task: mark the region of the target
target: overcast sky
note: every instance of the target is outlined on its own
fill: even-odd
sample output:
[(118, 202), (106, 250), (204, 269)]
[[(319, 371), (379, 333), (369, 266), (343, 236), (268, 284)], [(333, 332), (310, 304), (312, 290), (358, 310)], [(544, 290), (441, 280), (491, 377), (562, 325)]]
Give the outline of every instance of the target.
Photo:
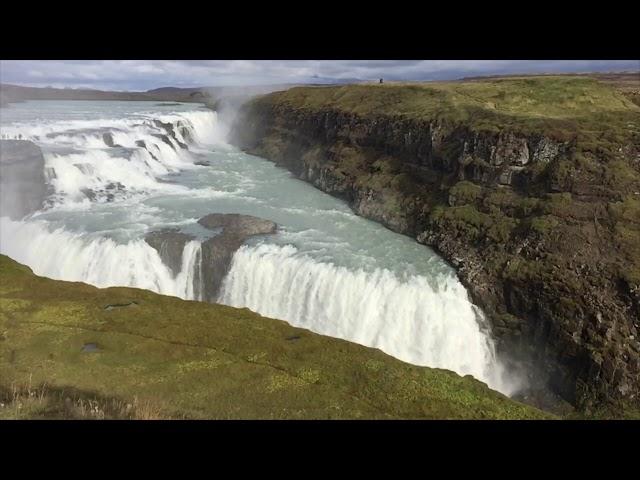
[(640, 70), (640, 60), (617, 61), (607, 60), (554, 61), (498, 60), (388, 60), (225, 60), (181, 60), (177, 61), (143, 60), (96, 61), (88, 60), (58, 61), (0, 61), (0, 82), (21, 85), (141, 91), (166, 86), (194, 87), (203, 86), (256, 85), (288, 83), (326, 83), (376, 79), (382, 77), (388, 80), (436, 80), (455, 79), (469, 76), (498, 74), (615, 71)]

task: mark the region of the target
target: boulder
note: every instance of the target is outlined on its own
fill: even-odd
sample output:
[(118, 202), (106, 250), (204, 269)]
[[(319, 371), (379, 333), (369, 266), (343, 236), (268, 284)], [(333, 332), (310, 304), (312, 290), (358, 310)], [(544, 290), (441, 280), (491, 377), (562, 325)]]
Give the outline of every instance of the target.
[(198, 223), (206, 228), (214, 230), (222, 228), (222, 232), (202, 243), (202, 265), (203, 299), (215, 303), (222, 282), (228, 271), (235, 252), (243, 243), (249, 237), (262, 234), (273, 234), (277, 229), (277, 224), (271, 221), (252, 216), (236, 214), (210, 214), (200, 219)]
[(201, 218), (197, 222), (204, 227), (210, 229), (216, 229), (221, 227), (224, 229), (223, 233), (234, 233), (246, 238), (254, 235), (274, 233), (278, 227), (275, 222), (248, 215), (234, 214), (224, 214), (214, 213)]

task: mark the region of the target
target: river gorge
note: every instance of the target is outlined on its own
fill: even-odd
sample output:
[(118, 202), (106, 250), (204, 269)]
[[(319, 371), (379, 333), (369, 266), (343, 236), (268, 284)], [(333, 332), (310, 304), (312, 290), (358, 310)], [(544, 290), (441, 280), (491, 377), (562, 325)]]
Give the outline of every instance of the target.
[[(229, 143), (231, 122), (200, 104), (102, 101), (26, 101), (3, 111), (1, 130), (3, 141), (34, 145), (41, 151), (41, 180), (30, 174), (42, 200), (34, 211), (3, 211), (0, 228), (0, 252), (32, 268), (35, 274), (61, 280), (85, 282), (99, 287), (118, 286), (136, 287), (189, 300), (206, 300), (251, 310), (319, 333), (378, 348), (396, 358), (417, 365), (441, 368), (473, 376), (506, 395), (514, 395), (526, 386), (525, 375), (505, 366), (505, 361), (497, 353), (492, 327), (456, 275), (455, 270), (432, 249), (353, 212), (347, 202), (323, 192), (266, 159), (246, 153)], [(237, 220), (256, 218), (273, 223), (272, 227), (225, 241), (223, 236), (237, 231)], [(212, 214), (232, 215), (214, 218), (219, 222), (207, 228), (205, 219)], [(216, 257), (215, 270), (207, 275), (207, 259)]]

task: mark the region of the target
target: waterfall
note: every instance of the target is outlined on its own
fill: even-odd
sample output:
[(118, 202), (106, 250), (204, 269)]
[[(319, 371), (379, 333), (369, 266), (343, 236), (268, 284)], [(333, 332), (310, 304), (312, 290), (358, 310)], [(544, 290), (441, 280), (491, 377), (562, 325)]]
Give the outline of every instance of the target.
[(111, 119), (73, 120), (38, 123), (18, 122), (2, 127), (3, 136), (34, 141), (43, 149), (47, 179), (54, 191), (54, 203), (70, 204), (111, 201), (139, 194), (178, 191), (185, 189), (181, 186), (159, 181), (158, 177), (195, 167), (190, 146), (210, 145), (222, 142), (224, 131), (218, 125), (216, 112), (204, 110), (160, 115), (138, 115), (131, 118)]
[(14, 221), (2, 216), (0, 220), (0, 252), (30, 267), (38, 275), (61, 280), (85, 282), (99, 287), (124, 286), (146, 289), (162, 294), (175, 296), (185, 299), (198, 299), (194, 287), (194, 277), (197, 277), (200, 261), (200, 243), (196, 241), (188, 242), (183, 250), (181, 271), (174, 277), (170, 269), (162, 261), (158, 252), (142, 239), (133, 240), (126, 243), (119, 243), (111, 239), (96, 235), (69, 232), (61, 228), (50, 232), (45, 222), (33, 221)]
[[(42, 214), (16, 221), (0, 216), (0, 252), (31, 267), (36, 274), (63, 280), (85, 282), (99, 287), (130, 286), (187, 299), (203, 300), (203, 284), (201, 238), (188, 241), (183, 248), (180, 271), (174, 274), (143, 237), (150, 225), (125, 223), (126, 236), (112, 235), (114, 210), (131, 208), (133, 221), (145, 211), (136, 201), (154, 195), (166, 195), (172, 204), (181, 196), (214, 211), (220, 198), (211, 195), (209, 183), (183, 185), (166, 180), (166, 175), (204, 167), (195, 164), (195, 156), (213, 145), (224, 148), (225, 128), (220, 126), (215, 111), (195, 110), (165, 113), (138, 113), (120, 118), (70, 119), (2, 124), (2, 136), (19, 136), (36, 142), (43, 150), (47, 180), (53, 192), (48, 207), (55, 215), (51, 217)], [(292, 245), (269, 244), (243, 245), (234, 255), (218, 296), (221, 304), (249, 308), (266, 316), (285, 320), (294, 325), (380, 349), (393, 356), (413, 364), (452, 370), (462, 375), (470, 374), (505, 394), (513, 393), (517, 387), (506, 375), (496, 357), (493, 340), (484, 327), (483, 313), (471, 303), (465, 289), (451, 271), (405, 275), (380, 267), (364, 269), (342, 266), (331, 262), (331, 250), (350, 242), (362, 247), (358, 239), (323, 237), (322, 248), (327, 248), (328, 258), (317, 259)], [(362, 229), (364, 236), (375, 228), (346, 211), (337, 221), (335, 216), (324, 218), (333, 209), (316, 209), (316, 205), (335, 201), (314, 190), (301, 190), (298, 182), (279, 176), (274, 188), (282, 189), (294, 184), (297, 197), (278, 207), (280, 214), (318, 217), (318, 228), (343, 221)], [(254, 163), (240, 175), (231, 169), (238, 163), (262, 161), (236, 152), (208, 171), (212, 176), (223, 167), (248, 188), (253, 184), (257, 190), (235, 200), (242, 209), (273, 201), (276, 195), (268, 188), (270, 171), (257, 169)], [(318, 231), (305, 228), (310, 237), (291, 235), (296, 241), (311, 247)], [(95, 213), (95, 204), (113, 203), (112, 210)], [(394, 255), (400, 255), (407, 246), (393, 240)], [(80, 215), (96, 213), (90, 222)], [(424, 260), (421, 254), (415, 257), (415, 265)], [(84, 220), (71, 226), (75, 217)]]
[(494, 346), (489, 336), (481, 329), (482, 313), (471, 303), (463, 286), (454, 275), (442, 275), (437, 278), (436, 289), (425, 277), (417, 276), (401, 279), (388, 270), (378, 269), (372, 272), (353, 271), (346, 268), (316, 261), (305, 255), (300, 255), (295, 247), (263, 244), (256, 247), (244, 246), (237, 251), (220, 293), (219, 301), (230, 306), (247, 307), (266, 316), (287, 320), (291, 324), (323, 334), (378, 348), (393, 356), (409, 363), (452, 370), (463, 375), (470, 374), (498, 390), (509, 393), (512, 388), (503, 377), (504, 372), (496, 358)]

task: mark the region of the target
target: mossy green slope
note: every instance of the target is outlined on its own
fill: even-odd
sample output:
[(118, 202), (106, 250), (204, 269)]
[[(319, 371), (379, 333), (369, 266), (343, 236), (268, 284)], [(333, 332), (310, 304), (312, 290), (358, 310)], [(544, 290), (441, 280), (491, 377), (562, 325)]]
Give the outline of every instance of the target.
[(539, 77), (506, 78), (461, 82), (394, 83), (379, 85), (351, 85), (324, 87), (298, 87), (259, 98), (255, 102), (266, 102), (312, 111), (331, 109), (364, 116), (377, 115), (396, 116), (418, 120), (439, 119), (468, 126), (476, 131), (500, 131), (506, 129), (520, 133), (543, 132), (553, 138), (567, 140), (577, 135), (601, 144), (606, 140), (617, 141), (638, 132), (637, 118), (640, 108), (628, 96), (594, 78), (571, 76), (543, 76)]
[[(85, 284), (52, 280), (34, 275), (30, 270), (5, 256), (0, 256), (0, 385), (4, 390), (17, 383), (48, 384), (53, 387), (75, 389), (125, 401), (150, 402), (161, 407), (164, 416), (176, 418), (288, 418), (337, 418), (538, 419), (552, 417), (536, 409), (513, 401), (470, 377), (461, 377), (452, 372), (409, 365), (376, 350), (293, 327), (282, 321), (265, 318), (248, 310), (189, 301), (132, 288), (99, 289)], [(91, 353), (81, 351), (87, 343), (95, 343), (100, 351)]]

